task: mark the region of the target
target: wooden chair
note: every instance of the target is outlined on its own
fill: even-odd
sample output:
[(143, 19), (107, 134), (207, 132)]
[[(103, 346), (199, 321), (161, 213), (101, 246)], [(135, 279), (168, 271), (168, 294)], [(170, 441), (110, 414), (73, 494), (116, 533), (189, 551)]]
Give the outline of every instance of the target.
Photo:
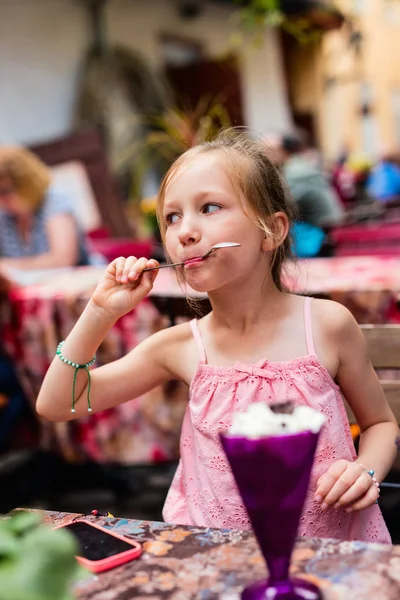
[[(65, 170), (63, 177), (70, 177), (69, 181), (71, 184), (73, 174), (79, 166), (84, 172), (91, 195), (94, 206), (90, 207), (77, 206), (78, 211), (81, 215), (81, 222), (84, 213), (87, 221), (90, 214), (93, 227), (85, 227), (85, 223), (80, 223), (87, 236), (88, 247), (91, 252), (103, 255), (108, 263), (120, 256), (143, 256), (150, 258), (155, 252), (153, 239), (143, 240), (135, 240), (133, 231), (127, 217), (126, 209), (118, 192), (118, 187), (110, 170), (104, 148), (104, 144), (99, 132), (90, 130), (72, 133), (62, 138), (38, 145), (29, 147), (36, 154), (50, 167)], [(78, 203), (83, 200), (78, 193), (75, 198)], [(97, 220), (93, 216), (93, 209), (97, 215)], [(86, 204), (90, 199), (85, 197)]]
[[(361, 325), (361, 328), (367, 341), (370, 357), (372, 364), (376, 370), (387, 399), (392, 410), (399, 424), (400, 424), (400, 325)], [(350, 408), (345, 405), (351, 426), (356, 424), (355, 418)], [(400, 455), (396, 460), (393, 469), (400, 471)]]
[(71, 133), (64, 137), (44, 143), (33, 145), (29, 148), (44, 162), (50, 166), (54, 166), (74, 161), (81, 163), (86, 170), (104, 225), (113, 237), (132, 237), (132, 232), (125, 212), (123, 203), (118, 193), (118, 187), (111, 173), (105, 152), (103, 141), (98, 131), (81, 131)]
[[(400, 325), (360, 325), (367, 341), (371, 361), (378, 374), (387, 399), (396, 417), (399, 424), (400, 422)], [(389, 369), (391, 373), (387, 373)]]

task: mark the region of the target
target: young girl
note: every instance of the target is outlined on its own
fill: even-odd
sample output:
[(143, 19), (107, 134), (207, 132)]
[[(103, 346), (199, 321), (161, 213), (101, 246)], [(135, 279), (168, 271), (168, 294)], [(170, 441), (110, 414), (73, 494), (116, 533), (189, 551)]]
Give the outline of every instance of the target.
[[(169, 170), (159, 190), (158, 217), (168, 256), (175, 263), (204, 255), (217, 242), (238, 242), (241, 247), (220, 249), (205, 260), (190, 262), (179, 269), (179, 276), (194, 289), (208, 294), (213, 310), (204, 318), (172, 327), (149, 337), (123, 358), (94, 370), (91, 379), (90, 402), (96, 413), (138, 396), (171, 379), (178, 379), (190, 385), (190, 397), (181, 434), (181, 460), (164, 506), (165, 521), (199, 526), (249, 528), (249, 522), (219, 442), (219, 432), (228, 429), (236, 412), (246, 410), (250, 403), (290, 401), (314, 407), (326, 416), (299, 531), (300, 535), (389, 542), (390, 537), (378, 506), (379, 486), (373, 479), (373, 468), (377, 482), (383, 481), (395, 458), (398, 427), (370, 363), (363, 335), (347, 308), (333, 302), (302, 297), (285, 292), (281, 280), (282, 263), (289, 252), (289, 213), (284, 186), (277, 171), (260, 146), (243, 135), (222, 134), (216, 141), (202, 144), (184, 153)], [(133, 309), (150, 291), (158, 271), (142, 272), (147, 267), (158, 266), (154, 260), (131, 257), (117, 259), (110, 264), (80, 318), (50, 366), (37, 401), (37, 413), (53, 421), (65, 421), (87, 415), (88, 375), (78, 369), (75, 394), (76, 405), (71, 413), (71, 392), (75, 366), (89, 364), (105, 335), (120, 317)], [(343, 393), (352, 409), (362, 430), (359, 457), (355, 453), (342, 399)], [(260, 477), (268, 477), (268, 469)]]

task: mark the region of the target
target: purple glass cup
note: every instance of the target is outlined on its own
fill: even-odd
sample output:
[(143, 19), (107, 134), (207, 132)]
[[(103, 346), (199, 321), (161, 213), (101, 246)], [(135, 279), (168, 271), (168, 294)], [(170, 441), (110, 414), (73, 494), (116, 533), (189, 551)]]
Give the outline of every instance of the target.
[(252, 439), (237, 436), (221, 435), (221, 441), (232, 470), (236, 483), (252, 524), (254, 532), (269, 570), (269, 578), (253, 584), (245, 589), (242, 594), (243, 600), (321, 600), (322, 596), (316, 586), (303, 579), (290, 579), (289, 574), (290, 560), (309, 483), (319, 433), (306, 432)]

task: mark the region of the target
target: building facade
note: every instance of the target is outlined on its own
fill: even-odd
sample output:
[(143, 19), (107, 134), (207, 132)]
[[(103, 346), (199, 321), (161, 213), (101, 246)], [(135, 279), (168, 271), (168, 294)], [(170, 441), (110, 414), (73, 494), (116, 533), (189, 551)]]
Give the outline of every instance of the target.
[[(92, 33), (87, 0), (0, 0), (0, 143), (32, 143), (64, 135), (71, 129), (78, 89), (84, 58), (92, 40)], [(160, 75), (166, 60), (172, 56), (179, 57), (180, 48), (201, 48), (205, 61), (219, 60), (229, 52), (234, 24), (234, 16), (237, 5), (225, 5), (205, 1), (199, 14), (190, 18), (180, 10), (182, 3), (176, 0), (106, 0), (104, 25), (107, 44), (111, 47), (118, 44), (143, 57), (156, 77)], [(265, 32), (264, 43), (256, 48), (250, 45), (241, 48), (238, 64), (244, 123), (256, 131), (262, 133), (276, 126), (283, 130), (291, 125), (286, 86), (282, 65), (278, 33), (275, 29)], [(164, 40), (176, 41), (167, 45)]]
[(293, 41), (283, 43), (290, 102), (295, 122), (306, 125), (328, 160), (333, 160), (344, 151), (363, 153), (373, 159), (388, 151), (400, 146), (400, 0), (336, 0), (335, 4), (349, 18), (341, 28), (324, 34), (321, 41), (303, 45)]

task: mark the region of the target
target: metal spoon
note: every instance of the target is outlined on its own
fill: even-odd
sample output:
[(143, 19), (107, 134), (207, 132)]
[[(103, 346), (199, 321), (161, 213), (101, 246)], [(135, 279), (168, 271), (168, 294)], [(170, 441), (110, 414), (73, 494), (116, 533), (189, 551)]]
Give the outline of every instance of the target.
[[(217, 250), (221, 248), (236, 247), (240, 246), (242, 244), (231, 242), (222, 242), (215, 245), (211, 247), (209, 251), (197, 260), (203, 260), (209, 256)], [(149, 268), (144, 269), (143, 271), (150, 271), (170, 267), (182, 266), (187, 262), (191, 262), (188, 259), (187, 261), (175, 263), (162, 264), (155, 267)]]

